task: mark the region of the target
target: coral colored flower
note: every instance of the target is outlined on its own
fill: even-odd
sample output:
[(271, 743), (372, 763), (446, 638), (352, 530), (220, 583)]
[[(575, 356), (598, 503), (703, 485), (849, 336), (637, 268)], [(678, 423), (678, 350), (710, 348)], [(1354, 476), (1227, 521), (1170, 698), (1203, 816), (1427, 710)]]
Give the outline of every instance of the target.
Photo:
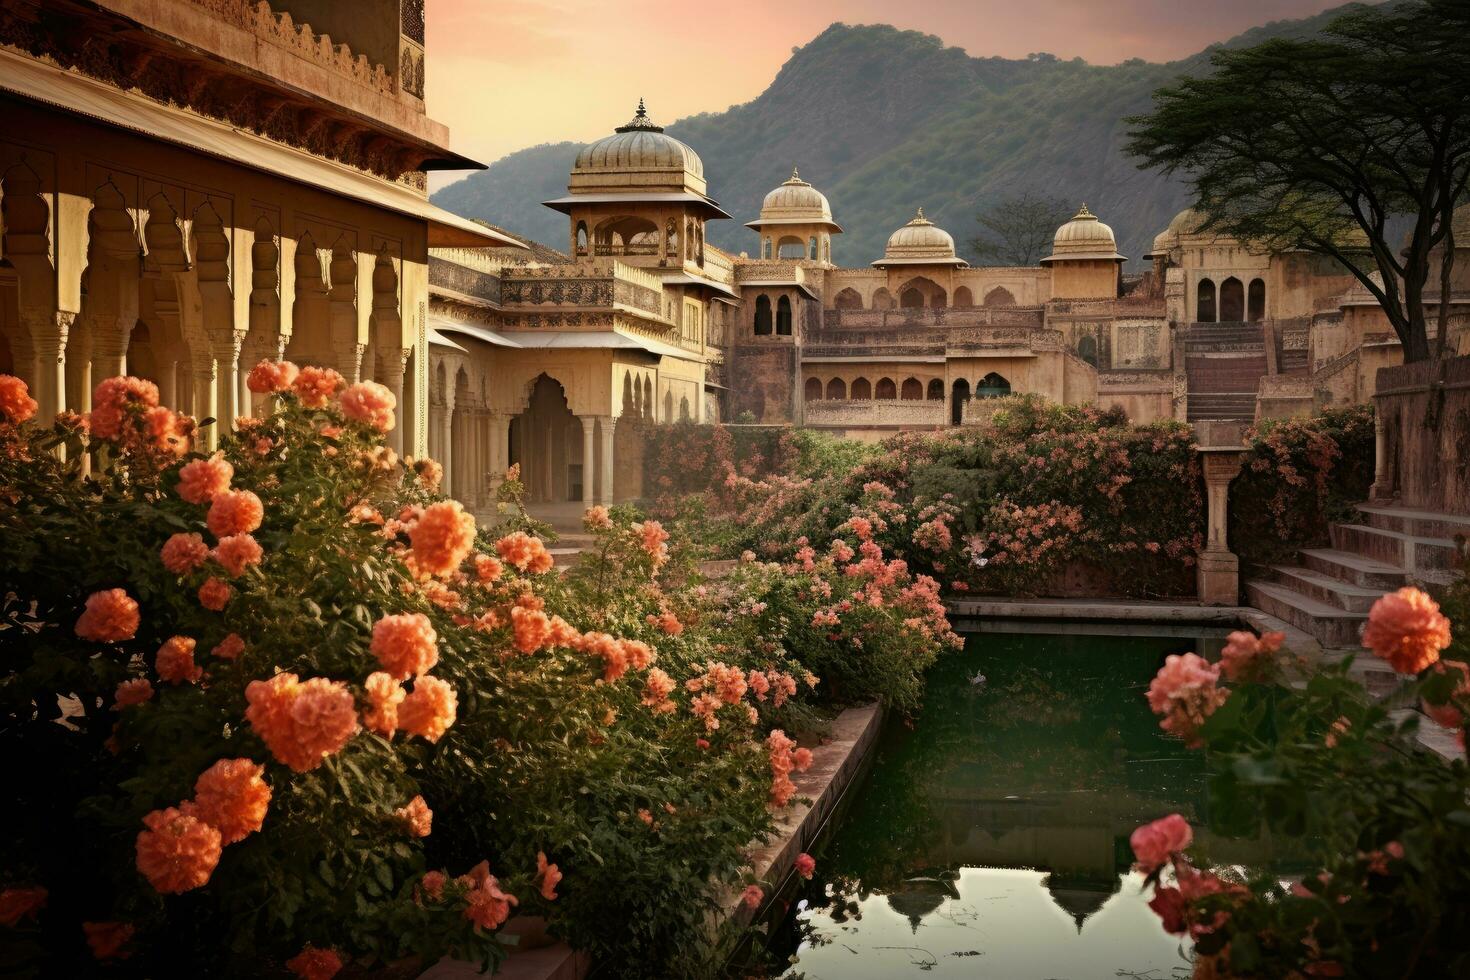
[(458, 569), (474, 546), (475, 520), (457, 501), (442, 501), (428, 506), (409, 531), (413, 561), (421, 572), (428, 575), (446, 575)]
[(1455, 686), (1451, 694), (1451, 700), (1442, 704), (1432, 704), (1426, 700), (1422, 701), (1423, 710), (1430, 718), (1443, 727), (1456, 729), (1462, 727), (1465, 719), (1461, 709), (1454, 703), (1456, 698), (1462, 703), (1470, 702), (1470, 666), (1463, 662), (1445, 659), (1434, 665), (1434, 671), (1441, 673), (1450, 673), (1454, 675)]
[(344, 683), (316, 677), (302, 683), (293, 673), (280, 673), (266, 681), (253, 681), (246, 688), (247, 702), (246, 718), (277, 760), (299, 772), (315, 769), (326, 757), (339, 751), (358, 729), (354, 699)]
[(170, 572), (177, 575), (186, 575), (194, 571), (207, 560), (210, 550), (199, 533), (181, 532), (172, 535), (163, 545), (160, 554), (163, 565)]
[(129, 410), (136, 407), (140, 413), (159, 406), (159, 394), (156, 385), (146, 379), (119, 376), (106, 379), (99, 383), (94, 390), (90, 418), (91, 434), (98, 438), (108, 440), (118, 440), (124, 435), (123, 424)]
[(10, 423), (17, 425), (30, 420), (36, 412), (39, 403), (28, 395), (28, 387), (22, 379), (8, 374), (0, 374), (0, 416)]
[(503, 572), (503, 566), (496, 558), (478, 553), (473, 560), (477, 580), (484, 585), (492, 584), (500, 578)]
[(220, 759), (199, 776), (195, 785), (195, 815), (219, 831), (223, 844), (232, 844), (261, 829), (272, 793), (269, 785), (262, 779), (264, 767), (247, 758)]
[(339, 404), (342, 411), (348, 418), (368, 425), (385, 434), (395, 426), (396, 398), (388, 388), (374, 381), (365, 381), (349, 385), (340, 397)]
[(140, 623), (139, 605), (121, 587), (93, 592), (86, 601), (84, 611), (75, 624), (76, 635), (83, 639), (103, 643), (108, 643), (133, 639)]
[(432, 870), (424, 874), (420, 883), (420, 889), (432, 900), (438, 901), (442, 896), (444, 887), (447, 883), (447, 876), (442, 871)]
[(663, 565), (668, 559), (667, 543), (669, 535), (658, 521), (648, 520), (634, 528), (638, 535), (641, 547), (652, 558), (655, 569)]
[(557, 864), (549, 863), (545, 853), (538, 850), (536, 880), (540, 881), (540, 892), (545, 901), (554, 901), (558, 897), (555, 891), (557, 884), (562, 880), (563, 876)]
[(208, 458), (194, 460), (183, 465), (179, 471), (179, 479), (176, 490), (181, 498), (190, 504), (206, 504), (215, 496), (228, 490), (234, 473), (232, 465), (224, 459), (222, 452), (217, 452)]
[(482, 861), (466, 874), (459, 877), (456, 881), (470, 889), (466, 895), (467, 906), (463, 914), (478, 927), (486, 929), (497, 929), (509, 916), (510, 908), (519, 904), (517, 899), (501, 890), (497, 879), (489, 873), (488, 862)]
[(218, 644), (211, 650), (211, 654), (215, 657), (226, 660), (235, 660), (246, 648), (243, 640), (237, 633), (230, 633)]
[(612, 524), (608, 507), (601, 505), (594, 505), (585, 511), (583, 519), (584, 528), (590, 531), (610, 528)]
[(249, 490), (230, 490), (215, 496), (209, 510), (206, 523), (210, 531), (219, 539), (234, 535), (251, 533), (259, 528), (263, 519), (263, 506), (258, 496)]
[(229, 601), (233, 592), (232, 588), (222, 579), (215, 577), (211, 577), (202, 584), (198, 591), (198, 599), (203, 607), (212, 611), (221, 611)]
[(369, 675), (364, 684), (368, 705), (363, 714), (363, 723), (369, 730), (386, 738), (392, 738), (398, 727), (398, 708), (407, 695), (401, 685), (388, 673), (380, 671)]
[(136, 928), (132, 924), (114, 921), (83, 922), (82, 927), (88, 943), (96, 960), (125, 959), (132, 954), (124, 949), (131, 940)]
[(152, 684), (147, 678), (135, 678), (121, 682), (117, 687), (114, 695), (115, 701), (114, 710), (120, 710), (147, 702), (154, 696), (154, 690)]
[(285, 962), (286, 968), (302, 980), (331, 980), (343, 967), (342, 957), (334, 950), (318, 948), (308, 945), (295, 956)]
[(395, 810), (395, 816), (404, 826), (407, 832), (411, 837), (420, 838), (429, 836), (431, 832), (433, 814), (422, 795), (416, 795), (408, 804)]
[(151, 812), (144, 817), (145, 830), (139, 833), (136, 842), (136, 867), (160, 894), (177, 894), (200, 887), (207, 883), (220, 858), (222, 841), (220, 832), (197, 817), (179, 808), (171, 807)]
[(522, 531), (516, 531), (500, 539), (496, 544), (496, 549), (501, 559), (523, 572), (529, 571), (538, 575), (551, 569), (553, 562), (552, 556), (546, 550), (541, 540)]
[(660, 668), (654, 667), (649, 670), (641, 703), (651, 708), (656, 715), (675, 711), (675, 705), (667, 698), (677, 685), (674, 679)]
[(290, 361), (276, 361), (262, 360), (251, 369), (247, 377), (247, 387), (256, 394), (266, 394), (282, 392), (291, 387), (299, 373), (298, 367)]
[(1182, 816), (1175, 813), (1136, 828), (1130, 836), (1130, 844), (1136, 857), (1138, 869), (1147, 875), (1157, 871), (1175, 855), (1186, 849), (1192, 842), (1192, 828)]
[(794, 862), (794, 867), (797, 872), (803, 879), (810, 880), (813, 876), (815, 870), (816, 864), (815, 860), (808, 854), (804, 852), (797, 856)]
[(430, 491), (437, 491), (443, 479), (443, 467), (438, 461), (426, 458), (412, 461), (411, 466), (423, 487)]
[(390, 675), (399, 680), (422, 674), (430, 670), (439, 660), (435, 631), (428, 617), (421, 613), (383, 616), (373, 627), (370, 650)]
[(421, 675), (415, 680), (413, 689), (398, 708), (399, 726), (411, 734), (420, 736), (432, 743), (437, 742), (456, 721), (457, 697), (451, 685), (430, 675)]
[(741, 902), (747, 909), (754, 910), (760, 906), (764, 899), (764, 892), (760, 885), (756, 884), (750, 884), (743, 891), (741, 897)]
[(549, 644), (551, 633), (551, 620), (543, 611), (518, 606), (511, 607), (510, 614), (513, 631), (513, 643), (516, 650), (524, 654), (529, 654), (541, 649)]
[(10, 887), (0, 892), (0, 924), (13, 928), (23, 918), (35, 920), (40, 910), (45, 906), (48, 895), (47, 889), (39, 886)]
[(1198, 744), (1197, 730), (1228, 697), (1228, 691), (1217, 687), (1218, 669), (1193, 653), (1181, 655), (1170, 654), (1148, 688), (1147, 697), (1151, 710), (1163, 716), (1160, 723), (1163, 729), (1184, 738), (1190, 746)]
[(160, 680), (172, 684), (197, 683), (203, 675), (203, 669), (195, 664), (194, 657), (196, 642), (193, 638), (182, 636), (174, 636), (165, 642), (156, 653), (155, 668)]
[(1451, 639), (1450, 622), (1440, 612), (1438, 604), (1422, 590), (1409, 586), (1384, 596), (1374, 603), (1363, 633), (1363, 645), (1388, 662), (1399, 674), (1418, 674), (1439, 659), (1439, 651), (1449, 646)]
[(345, 382), (343, 376), (331, 368), (309, 366), (301, 369), (290, 385), (306, 408), (319, 409), (326, 407), (332, 397)]
[(251, 534), (237, 534), (221, 538), (212, 553), (212, 557), (232, 577), (237, 577), (243, 573), (246, 568), (260, 563), (263, 557), (263, 549)]
[(1236, 631), (1229, 634), (1226, 644), (1222, 651), (1220, 666), (1225, 676), (1232, 681), (1239, 681), (1254, 677), (1281, 646), (1286, 636), (1281, 632), (1267, 632), (1258, 636), (1247, 631)]

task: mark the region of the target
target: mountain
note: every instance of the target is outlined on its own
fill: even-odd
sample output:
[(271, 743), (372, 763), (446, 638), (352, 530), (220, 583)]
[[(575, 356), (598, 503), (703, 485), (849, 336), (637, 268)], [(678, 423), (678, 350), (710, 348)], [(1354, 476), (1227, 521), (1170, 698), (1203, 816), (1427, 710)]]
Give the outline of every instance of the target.
[[(974, 215), (989, 204), (1028, 189), (1083, 203), (1115, 229), (1121, 250), (1137, 268), (1152, 239), (1187, 202), (1183, 184), (1142, 170), (1123, 152), (1127, 116), (1148, 110), (1152, 91), (1178, 76), (1207, 71), (1209, 50), (1164, 65), (1135, 59), (1109, 67), (1042, 54), (1019, 60), (969, 55), (934, 36), (884, 25), (854, 26), (836, 23), (792, 54), (765, 92), (749, 103), (686, 118), (667, 126), (668, 133), (692, 146), (703, 159), (711, 196), (736, 218), (709, 224), (708, 240), (732, 252), (756, 251), (756, 235), (741, 225), (757, 216), (763, 195), (788, 177), (793, 166), (827, 196), (846, 233), (833, 242), (835, 262), (858, 267), (880, 256), (888, 234), (912, 217), (917, 207), (954, 235), (963, 255), (978, 229)], [(564, 249), (567, 235), (565, 218), (539, 203), (562, 195), (580, 143), (562, 142), (523, 149), (433, 194), (434, 204)], [(1331, 10), (1310, 18), (1266, 24), (1224, 43), (1229, 46), (1253, 45), (1273, 36), (1314, 34), (1335, 14)]]

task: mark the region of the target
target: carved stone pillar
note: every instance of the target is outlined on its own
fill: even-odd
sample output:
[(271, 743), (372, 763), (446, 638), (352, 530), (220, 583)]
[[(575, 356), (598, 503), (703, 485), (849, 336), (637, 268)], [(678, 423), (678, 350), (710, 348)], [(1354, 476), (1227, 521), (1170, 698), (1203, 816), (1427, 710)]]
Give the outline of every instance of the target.
[(493, 495), (504, 481), (505, 474), (509, 466), (509, 428), (511, 417), (502, 412), (491, 410), (487, 416), (489, 451), (489, 487)]
[(554, 476), (555, 471), (553, 450), (554, 430), (551, 421), (547, 420), (541, 427), (542, 431), (540, 462), (541, 492), (539, 499), (545, 502), (555, 501)]
[(91, 336), (91, 382), (95, 382), (126, 373), (126, 354), (129, 340), (137, 319), (135, 311), (124, 315), (96, 315), (88, 318), (88, 325)]
[(38, 401), (41, 420), (48, 421), (67, 408), (66, 389), (66, 346), (76, 313), (69, 311), (22, 310), (21, 317), (34, 349), (36, 372), (32, 395)]
[(598, 416), (601, 431), (602, 453), (599, 462), (599, 483), (600, 487), (599, 502), (610, 507), (614, 502), (614, 432), (617, 419), (611, 416)]
[[(211, 331), (210, 344), (212, 357), (215, 363), (215, 414), (218, 421), (214, 428), (226, 433), (232, 429), (236, 415), (247, 413), (238, 409), (240, 382), (241, 347), (244, 339), (244, 331)], [(213, 440), (216, 445), (219, 437), (216, 433)]]
[(203, 430), (200, 435), (204, 444), (204, 451), (211, 452), (218, 448), (219, 434), (222, 424), (220, 417), (219, 392), (218, 387), (220, 371), (219, 362), (215, 357), (206, 354), (191, 359), (192, 412), (201, 423), (206, 419), (215, 419), (214, 423)]
[(1199, 447), (1203, 467), (1207, 494), (1208, 531), (1206, 547), (1198, 556), (1197, 579), (1199, 600), (1205, 605), (1236, 605), (1239, 599), (1238, 558), (1229, 550), (1227, 538), (1229, 485), (1239, 472), (1245, 452), (1243, 446)]
[(412, 349), (395, 349), (387, 352), (383, 357), (384, 384), (393, 393), (396, 403), (395, 424), (387, 436), (388, 444), (393, 450), (401, 455), (405, 452), (406, 443), (404, 433), (406, 428), (413, 425), (414, 421), (409, 415), (404, 395), (405, 377), (408, 361), (412, 353)]
[(441, 406), (440, 423), (440, 437), (439, 442), (441, 455), (439, 461), (443, 469), (443, 486), (446, 493), (452, 494), (454, 467), (454, 459), (452, 443), (454, 405), (452, 394), (446, 392), (446, 397)]
[(1374, 481), (1368, 493), (1371, 501), (1389, 501), (1392, 496), (1392, 461), (1390, 452), (1388, 431), (1389, 425), (1381, 403), (1375, 405), (1374, 423), (1375, 441)]
[(584, 507), (591, 507), (594, 502), (594, 481), (597, 470), (595, 466), (596, 450), (595, 432), (598, 419), (593, 416), (579, 416), (583, 431), (582, 472), (582, 500)]

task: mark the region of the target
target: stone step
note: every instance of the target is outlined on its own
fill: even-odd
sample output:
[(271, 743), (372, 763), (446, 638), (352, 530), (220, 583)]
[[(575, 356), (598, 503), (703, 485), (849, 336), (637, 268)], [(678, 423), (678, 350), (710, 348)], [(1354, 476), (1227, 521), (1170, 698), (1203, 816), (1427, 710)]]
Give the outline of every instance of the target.
[(1359, 587), (1377, 589), (1387, 593), (1408, 584), (1408, 574), (1400, 567), (1350, 552), (1324, 548), (1320, 549), (1305, 549), (1299, 553), (1299, 558), (1308, 569)]
[(1456, 534), (1470, 536), (1470, 515), (1460, 515), (1388, 505), (1361, 503), (1356, 505), (1357, 511), (1362, 515), (1362, 523), (1368, 526), (1423, 537), (1452, 539)]
[(1277, 565), (1271, 567), (1272, 576), (1276, 582), (1317, 601), (1349, 612), (1366, 613), (1377, 600), (1384, 594), (1384, 590), (1360, 586), (1311, 569), (1297, 566)]
[(1416, 569), (1446, 569), (1454, 567), (1458, 557), (1457, 548), (1452, 540), (1445, 538), (1419, 536), (1358, 524), (1333, 524), (1330, 529), (1333, 548), (1362, 555), (1412, 571)]
[(1367, 617), (1365, 613), (1349, 612), (1294, 591), (1283, 584), (1256, 580), (1245, 583), (1249, 604), (1312, 634), (1326, 648), (1359, 647), (1361, 629)]

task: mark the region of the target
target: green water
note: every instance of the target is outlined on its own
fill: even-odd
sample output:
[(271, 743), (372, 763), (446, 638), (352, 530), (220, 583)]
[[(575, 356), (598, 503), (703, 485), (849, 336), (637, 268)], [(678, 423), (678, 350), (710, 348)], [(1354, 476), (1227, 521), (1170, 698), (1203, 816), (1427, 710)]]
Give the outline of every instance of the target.
[(801, 895), (773, 948), (778, 957), (792, 956), (787, 980), (878, 980), (909, 976), (1059, 980), (1129, 977), (1160, 979), (1188, 977), (1189, 966), (1179, 940), (1162, 932), (1130, 867), (1129, 833), (1140, 824), (1177, 810), (1193, 821), (1204, 806), (1204, 759), (1160, 732), (1143, 694), (1166, 654), (1218, 646), (1218, 641), (1162, 637), (974, 633), (963, 651), (940, 662), (929, 677), (924, 710), (911, 727), (892, 722), (881, 740), (871, 774), (818, 859), (818, 873)]

